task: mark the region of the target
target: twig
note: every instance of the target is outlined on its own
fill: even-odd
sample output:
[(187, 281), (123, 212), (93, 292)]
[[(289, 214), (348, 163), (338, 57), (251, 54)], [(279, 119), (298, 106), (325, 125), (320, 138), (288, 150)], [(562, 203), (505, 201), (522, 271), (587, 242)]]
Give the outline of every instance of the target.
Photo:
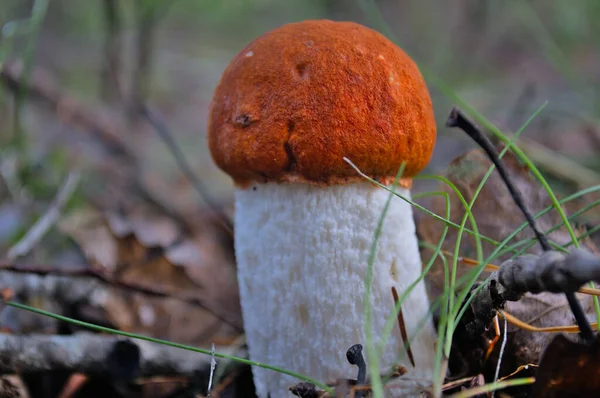
[(586, 283), (594, 281), (600, 281), (600, 258), (586, 250), (580, 249), (574, 249), (567, 254), (553, 251), (543, 253), (540, 257), (528, 254), (504, 262), (494, 275), (505, 290), (500, 293), (508, 300), (516, 301), (526, 292), (537, 294), (545, 291), (553, 293), (573, 293)]
[[(447, 122), (447, 126), (460, 128), (472, 138), (477, 144), (481, 146), (495, 166), (498, 172), (502, 178), (515, 203), (520, 209), (537, 238), (544, 251), (551, 251), (552, 248), (544, 234), (539, 230), (533, 217), (527, 208), (522, 198), (520, 193), (513, 184), (504, 165), (491, 141), (470, 121), (465, 117), (459, 109), (455, 107), (451, 112)], [(594, 334), (581, 305), (573, 292), (565, 292), (570, 308), (580, 329), (582, 339), (591, 343), (594, 339)]]
[(223, 212), (209, 193), (207, 189), (194, 172), (187, 161), (183, 152), (178, 145), (163, 119), (155, 112), (150, 109), (147, 105), (143, 104), (139, 110), (141, 115), (145, 117), (171, 152), (177, 164), (183, 173), (189, 180), (196, 191), (204, 201), (208, 207), (212, 210), (228, 232), (232, 233), (233, 227), (231, 220)]
[[(505, 350), (507, 342), (508, 333), (507, 320), (505, 316), (504, 319), (504, 329), (503, 338), (500, 350), (499, 357), (497, 362), (493, 381), (496, 382), (497, 380), (498, 382), (501, 365)], [(495, 391), (492, 391), (491, 396), (491, 398), (495, 398)]]
[(24, 83), (21, 78), (23, 72), (22, 65), (17, 62), (4, 64), (0, 72), (0, 79), (5, 86), (15, 92), (19, 90), (23, 84), (27, 84), (28, 99), (33, 100), (51, 109), (63, 123), (76, 127), (96, 138), (110, 153), (118, 157), (127, 166), (122, 169), (131, 171), (127, 185), (132, 188), (139, 196), (163, 214), (174, 220), (187, 234), (195, 227), (185, 218), (156, 198), (148, 189), (145, 184), (139, 176), (139, 167), (136, 155), (131, 150), (122, 139), (124, 128), (116, 120), (115, 115), (107, 115), (95, 109), (87, 108), (82, 104), (61, 91), (54, 81), (39, 68), (33, 71), (31, 79)]
[(68, 175), (65, 181), (48, 209), (43, 216), (38, 219), (21, 240), (16, 243), (8, 252), (7, 257), (11, 261), (18, 257), (25, 255), (36, 245), (57, 221), (63, 208), (74, 192), (80, 180), (80, 173), (72, 170)]
[[(600, 280), (600, 257), (582, 249), (575, 249), (567, 254), (553, 251), (545, 252), (540, 256), (528, 254), (508, 260), (501, 265), (498, 270), (492, 273), (486, 283), (478, 292), (471, 305), (476, 318), (466, 325), (466, 330), (473, 336), (480, 335), (496, 314), (496, 310), (503, 309), (506, 301), (519, 301), (525, 293), (540, 293), (544, 292), (557, 293), (569, 293), (574, 294), (579, 288), (587, 283)], [(506, 314), (507, 320), (512, 319)]]
[[(25, 373), (55, 370), (63, 370), (129, 381), (139, 377), (147, 377), (159, 375), (181, 375), (192, 377), (209, 374), (211, 363), (209, 357), (197, 353), (140, 340), (134, 340), (116, 336), (93, 334), (84, 332), (68, 336), (48, 335), (20, 335), (0, 334), (0, 373)], [(219, 347), (219, 352), (227, 352), (229, 347)]]
[[(237, 350), (242, 348), (246, 346), (246, 334), (241, 334), (228, 344), (228, 346), (231, 350), (231, 354), (237, 355)], [(221, 366), (217, 368), (213, 377), (213, 382), (218, 384), (215, 390), (218, 390), (218, 387), (224, 383), (220, 380), (223, 378), (226, 368)]]
[(217, 365), (214, 354), (215, 354), (215, 346), (213, 342), (211, 352), (210, 368), (209, 381), (207, 389), (207, 398), (210, 398), (211, 394), (213, 380), (214, 372), (216, 365)]
[[(107, 272), (85, 266), (72, 267), (68, 268), (42, 265), (15, 265), (5, 262), (0, 261), (0, 270), (31, 275), (37, 275), (43, 277), (51, 276), (58, 277), (69, 277), (71, 283), (79, 283), (71, 278), (90, 278), (107, 284), (115, 287), (159, 298), (171, 298), (195, 306), (199, 307), (211, 313), (214, 317), (240, 331), (244, 330), (242, 326), (228, 319), (209, 307), (200, 299), (196, 297), (191, 297), (172, 292), (166, 292), (156, 288), (152, 288), (129, 282), (113, 279)], [(70, 282), (66, 281), (67, 285)]]
[(552, 248), (548, 242), (546, 237), (539, 229), (534, 218), (527, 208), (519, 191), (517, 190), (509, 176), (507, 170), (499, 156), (494, 146), (487, 136), (482, 133), (473, 123), (469, 121), (457, 107), (452, 109), (446, 124), (449, 127), (458, 127), (470, 136), (485, 152), (496, 167), (497, 171), (500, 175), (511, 195), (515, 203), (524, 215), (540, 244), (544, 250), (551, 250)]

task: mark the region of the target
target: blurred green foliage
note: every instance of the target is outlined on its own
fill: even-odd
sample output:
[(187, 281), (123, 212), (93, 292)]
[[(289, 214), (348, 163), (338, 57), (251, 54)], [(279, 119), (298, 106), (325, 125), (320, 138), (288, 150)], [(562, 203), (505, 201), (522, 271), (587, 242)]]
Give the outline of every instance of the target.
[[(503, 130), (515, 129), (544, 101), (549, 100), (549, 107), (532, 125), (527, 133), (549, 143), (565, 132), (579, 131), (584, 124), (595, 126), (600, 114), (600, 48), (597, 41), (600, 36), (600, 2), (593, 0), (564, 1), (558, 0), (284, 0), (1, 0), (0, 5), (0, 64), (8, 59), (20, 58), (30, 65), (40, 65), (57, 79), (61, 88), (93, 106), (101, 104), (123, 114), (123, 105), (107, 102), (101, 95), (103, 63), (106, 59), (106, 40), (112, 34), (119, 36), (122, 85), (126, 92), (137, 78), (149, 100), (166, 112), (177, 139), (218, 196), (227, 195), (230, 184), (213, 166), (203, 141), (206, 114), (214, 86), (231, 57), (256, 36), (285, 23), (315, 18), (353, 20), (370, 26), (391, 37), (424, 68), (442, 79), (480, 112), (486, 115)], [(49, 201), (70, 166), (68, 153), (71, 149), (45, 137), (51, 129), (12, 94), (0, 87), (0, 153), (19, 153), (19, 178), (31, 195)], [(454, 101), (430, 82), (440, 137), (430, 171), (434, 172), (446, 166), (449, 160), (469, 147), (470, 143), (442, 127)], [(143, 165), (168, 179), (177, 174), (167, 151), (148, 139), (135, 147)], [(111, 1), (117, 9), (119, 33), (107, 31), (106, 8)], [(577, 159), (594, 170), (600, 169), (596, 154), (582, 153)], [(145, 43), (149, 49), (147, 70), (140, 70), (140, 46)], [(152, 19), (151, 35), (139, 38), (142, 22)]]

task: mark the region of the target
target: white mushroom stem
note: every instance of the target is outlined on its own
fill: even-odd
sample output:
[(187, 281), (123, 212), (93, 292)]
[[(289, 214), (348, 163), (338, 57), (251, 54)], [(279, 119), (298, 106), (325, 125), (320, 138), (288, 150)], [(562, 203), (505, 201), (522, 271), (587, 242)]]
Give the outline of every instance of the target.
[[(299, 183), (286, 184), (270, 183), (253, 185), (235, 192), (235, 236), (240, 292), (250, 359), (301, 373), (325, 382), (341, 378), (355, 378), (357, 369), (347, 362), (345, 354), (349, 347), (357, 343), (365, 344), (364, 296), (368, 257), (378, 220), (390, 193), (367, 182), (321, 187)], [(411, 206), (399, 198), (394, 198), (391, 202), (379, 241), (374, 267), (371, 299), (374, 337), (377, 344), (385, 324), (393, 309), (392, 286), (401, 295), (421, 274), (421, 264)], [(416, 366), (412, 367), (406, 355), (401, 362), (410, 372), (404, 376), (407, 389), (414, 389), (416, 384), (427, 386), (431, 384), (434, 361), (434, 333), (424, 283), (416, 286), (402, 306), (405, 324)], [(253, 368), (258, 397), (285, 397), (290, 395), (288, 388), (298, 380), (269, 370)], [(381, 370), (387, 371), (402, 353), (404, 342), (396, 324), (380, 360)], [(398, 193), (410, 198), (410, 190), (398, 188)]]

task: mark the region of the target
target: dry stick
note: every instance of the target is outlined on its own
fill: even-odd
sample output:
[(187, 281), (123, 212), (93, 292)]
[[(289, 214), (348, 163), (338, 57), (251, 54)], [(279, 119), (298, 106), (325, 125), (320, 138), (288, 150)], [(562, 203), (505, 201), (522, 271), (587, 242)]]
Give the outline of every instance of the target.
[[(475, 319), (467, 324), (468, 329), (473, 333), (479, 335), (497, 313), (498, 309), (502, 308), (506, 301), (519, 301), (526, 292), (535, 294), (543, 292), (557, 293), (576, 292), (595, 295), (600, 293), (599, 289), (579, 288), (590, 281), (600, 281), (600, 257), (595, 255), (584, 249), (575, 249), (566, 254), (556, 251), (545, 252), (540, 256), (526, 254), (506, 261), (494, 271), (483, 288), (477, 294), (472, 303), (472, 310), (475, 315)], [(554, 332), (579, 333), (579, 326), (563, 326), (540, 328), (535, 327), (512, 316), (505, 311), (500, 312), (512, 324), (522, 329), (538, 332)], [(592, 329), (597, 329), (596, 323), (591, 323)], [(545, 311), (537, 315), (542, 315)]]
[(212, 385), (213, 381), (214, 371), (217, 364), (214, 354), (215, 354), (215, 346), (213, 342), (211, 352), (210, 370), (209, 379), (209, 383), (207, 389), (207, 398), (210, 398), (211, 396)]
[(139, 110), (141, 115), (145, 117), (157, 133), (172, 154), (178, 166), (191, 183), (194, 188), (207, 205), (216, 215), (228, 232), (233, 233), (233, 226), (231, 221), (223, 212), (208, 192), (208, 190), (194, 172), (189, 164), (186, 160), (183, 152), (175, 141), (171, 132), (162, 118), (157, 113), (152, 111), (147, 105), (141, 105)]
[[(0, 334), (0, 372), (5, 373), (19, 372), (24, 373), (57, 370), (63, 370), (130, 380), (140, 377), (179, 375), (190, 377), (210, 374), (211, 358), (189, 351), (140, 340), (127, 339), (120, 336), (104, 335), (83, 332), (68, 336), (52, 335), (22, 335)], [(219, 347), (219, 352), (230, 352), (229, 347)], [(230, 361), (222, 360), (225, 366)]]
[[(132, 165), (137, 170), (137, 160), (135, 155), (122, 140), (122, 128), (112, 121), (97, 114), (92, 110), (86, 108), (71, 97), (62, 93), (54, 83), (40, 73), (38, 68), (33, 74), (28, 83), (29, 98), (37, 100), (55, 111), (63, 122), (76, 126), (91, 134), (95, 137), (112, 152)], [(228, 231), (232, 232), (232, 222), (219, 208), (211, 197), (204, 186), (186, 162), (182, 152), (177, 145), (165, 123), (161, 121), (160, 117), (145, 106), (140, 106), (138, 112), (145, 116), (176, 159), (178, 166), (187, 178), (191, 181), (194, 188)], [(163, 204), (148, 190), (140, 179), (136, 178), (133, 182), (132, 186), (142, 198), (154, 206), (164, 214), (173, 219), (187, 232), (191, 231), (192, 227), (185, 218)], [(14, 91), (18, 90), (22, 83), (20, 79), (22, 69), (19, 64), (13, 63), (4, 66), (0, 71), (0, 78), (7, 87)]]
[(234, 328), (239, 332), (243, 331), (242, 326), (228, 319), (211, 309), (198, 298), (183, 295), (170, 292), (166, 292), (156, 288), (152, 288), (133, 283), (113, 279), (105, 272), (101, 270), (92, 268), (79, 266), (70, 268), (41, 265), (15, 265), (5, 262), (0, 261), (0, 270), (26, 274), (30, 274), (42, 276), (54, 275), (55, 276), (86, 277), (97, 280), (116, 287), (159, 298), (171, 298), (204, 309), (216, 318)]
[[(596, 278), (600, 279), (600, 275), (595, 277), (592, 273), (600, 271), (600, 259), (596, 256), (587, 252), (581, 251), (574, 251), (569, 254), (572, 259), (568, 260), (577, 261), (577, 265), (576, 271), (581, 274), (577, 276), (577, 284), (584, 284)], [(600, 289), (592, 288), (583, 286), (576, 290), (580, 293), (600, 297)], [(469, 266), (476, 266), (479, 264), (476, 260), (466, 257), (460, 257), (458, 261)], [(500, 269), (499, 265), (487, 264), (483, 270), (491, 272), (499, 271)], [(441, 250), (442, 253), (448, 256), (452, 256), (453, 254), (445, 250)], [(548, 262), (542, 262), (542, 266), (546, 267), (550, 265)], [(539, 282), (534, 281), (535, 284)]]
[(80, 173), (72, 170), (68, 175), (64, 183), (59, 190), (55, 198), (48, 209), (33, 225), (27, 232), (8, 252), (7, 256), (9, 260), (13, 260), (28, 253), (43, 237), (57, 221), (63, 208), (71, 197), (77, 186), (80, 180)]
[[(494, 382), (498, 381), (501, 365), (505, 350), (507, 341), (507, 332), (508, 334), (507, 321), (505, 317), (504, 319), (504, 329), (503, 338), (500, 350), (499, 357), (497, 362), (493, 380)], [(491, 398), (495, 398), (495, 389), (491, 394)]]
[[(503, 163), (499, 157), (496, 149), (491, 142), (472, 122), (467, 119), (456, 106), (451, 112), (446, 125), (449, 127), (458, 127), (466, 133), (485, 151), (503, 180), (515, 203), (524, 215), (544, 251), (550, 251), (552, 249), (545, 236), (537, 227), (535, 220), (524, 203), (519, 191), (514, 186)], [(584, 341), (590, 342), (594, 340), (594, 334), (582, 308), (580, 303), (573, 292), (565, 292), (571, 310), (581, 331), (581, 336)]]
[[(195, 227), (185, 218), (159, 200), (155, 196), (146, 186), (139, 176), (137, 157), (122, 140), (124, 128), (113, 120), (114, 118), (102, 114), (94, 109), (87, 108), (82, 104), (61, 91), (53, 81), (39, 69), (35, 69), (27, 82), (28, 100), (35, 100), (55, 112), (59, 120), (64, 123), (73, 126), (94, 137), (109, 151), (122, 160), (133, 169), (133, 180), (130, 185), (140, 197), (161, 213), (174, 220), (181, 229), (187, 234)], [(12, 91), (18, 91), (23, 83), (21, 76), (23, 72), (20, 63), (13, 62), (4, 65), (0, 71), (0, 81)]]
[(576, 292), (583, 285), (591, 281), (600, 281), (600, 257), (593, 254), (586, 250), (578, 248), (566, 253), (551, 251), (545, 252), (540, 256), (528, 254), (505, 261), (496, 273), (497, 280), (505, 290), (502, 294), (507, 300), (514, 301), (513, 298), (518, 300), (524, 293), (529, 292), (536, 294), (544, 291), (553, 293)]
[[(31, 79), (26, 80), (28, 99), (35, 100), (49, 108), (56, 113), (59, 119), (65, 123), (79, 128), (95, 137), (110, 151), (132, 166), (137, 173), (138, 163), (135, 155), (125, 144), (120, 137), (122, 136), (122, 128), (110, 118), (104, 118), (93, 110), (85, 107), (74, 99), (63, 93), (55, 83), (37, 69), (32, 72)], [(185, 218), (156, 198), (147, 188), (137, 174), (133, 178), (132, 186), (140, 197), (166, 216), (175, 221), (185, 234), (189, 234), (194, 228)], [(24, 82), (21, 78), (23, 73), (22, 66), (16, 62), (4, 64), (0, 71), (0, 81), (12, 91), (17, 92), (22, 88)], [(186, 299), (188, 303), (199, 305), (217, 318), (241, 331), (241, 326), (226, 320), (217, 313), (198, 301), (190, 301)], [(166, 294), (158, 294), (163, 297), (172, 297)], [(107, 279), (106, 283), (116, 283)], [(152, 294), (149, 290), (145, 290), (147, 294)]]

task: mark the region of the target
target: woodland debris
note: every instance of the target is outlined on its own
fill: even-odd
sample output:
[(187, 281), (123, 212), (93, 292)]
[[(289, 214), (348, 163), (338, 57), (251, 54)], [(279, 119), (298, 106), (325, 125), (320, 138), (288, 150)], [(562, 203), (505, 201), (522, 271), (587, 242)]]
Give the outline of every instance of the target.
[[(492, 173), (480, 192), (471, 209), (480, 234), (499, 242), (523, 224), (524, 220), (498, 173)], [(540, 328), (572, 324), (572, 314), (564, 296), (551, 293), (525, 293), (520, 301), (504, 303), (506, 311), (533, 326)], [(492, 380), (499, 344), (488, 361), (484, 362), (484, 356), (494, 333), (488, 332), (474, 339), (465, 333), (462, 322), (454, 335), (453, 350), (450, 358), (451, 380), (482, 372)], [(533, 333), (510, 324), (508, 340), (500, 375), (506, 376), (522, 365), (539, 363), (541, 355), (556, 333)], [(473, 150), (456, 158), (442, 175), (454, 184), (467, 202), (471, 201), (484, 176), (492, 163), (481, 150)], [(502, 157), (511, 179), (521, 193), (526, 206), (536, 215), (552, 205), (547, 193), (534, 179), (527, 168), (521, 164), (510, 151)], [(550, 240), (560, 245), (567, 245), (572, 241), (557, 213), (551, 209), (536, 219), (540, 231), (547, 233)], [(422, 239), (437, 246), (444, 228), (442, 223), (426, 215), (417, 213), (419, 217), (417, 224), (418, 233)], [(515, 236), (507, 245), (521, 241), (530, 243), (499, 255), (495, 261), (506, 261), (521, 250), (525, 253), (541, 255), (542, 251), (534, 240), (534, 235), (528, 227)], [(440, 260), (436, 260), (432, 269), (426, 277), (429, 283), (431, 297), (436, 297), (442, 292), (444, 284), (444, 265)], [(441, 184), (437, 190), (449, 194), (450, 204), (450, 221), (460, 224), (465, 213), (464, 208), (455, 192), (447, 184)], [(476, 258), (475, 240), (472, 235), (464, 234), (461, 241), (460, 256)], [(447, 209), (444, 196), (435, 196), (422, 203), (434, 213), (444, 215)], [(442, 250), (454, 252), (458, 235), (456, 229), (450, 227), (442, 245)], [(594, 312), (592, 296), (577, 294), (588, 317), (593, 317)], [(458, 259), (457, 280), (474, 269)], [(476, 317), (487, 323), (485, 316), (467, 310), (463, 319), (467, 324)], [(587, 239), (580, 239), (581, 247), (593, 253), (596, 249), (592, 241)], [(483, 240), (482, 244), (484, 258), (490, 255), (496, 246)], [(423, 263), (429, 262), (432, 253), (427, 249), (422, 249)], [(478, 279), (483, 282), (490, 275), (485, 271)], [(488, 311), (495, 306), (481, 305), (482, 310)], [(583, 234), (583, 230), (574, 226), (577, 235)], [(524, 372), (525, 376), (533, 374), (530, 369)], [(491, 319), (495, 314), (494, 310), (487, 318)], [(461, 345), (461, 335), (465, 339)]]
[[(22, 295), (27, 285), (35, 286), (37, 281), (40, 287), (43, 285), (51, 290), (47, 291), (50, 295), (58, 294), (58, 289), (62, 290), (61, 295), (67, 302), (72, 301), (81, 301), (83, 298), (79, 289), (75, 290), (69, 289), (63, 290), (65, 284), (72, 283), (79, 283), (86, 285), (93, 280), (134, 292), (140, 293), (159, 298), (170, 298), (187, 303), (191, 305), (207, 309), (200, 299), (179, 294), (164, 291), (159, 288), (146, 287), (142, 285), (113, 279), (106, 272), (85, 266), (71, 267), (59, 267), (43, 265), (14, 265), (0, 261), (0, 270), (15, 273), (15, 279), (18, 274), (29, 275), (22, 278), (27, 280), (22, 284), (14, 279), (10, 279), (10, 284), (15, 283), (16, 289)], [(47, 280), (37, 279), (36, 277), (51, 277)], [(100, 285), (89, 283), (94, 287)], [(68, 293), (71, 291), (75, 292), (72, 294)], [(4, 278), (0, 277), (0, 281)]]
[[(112, 380), (130, 381), (139, 377), (178, 375), (192, 377), (208, 377), (211, 365), (211, 357), (203, 354), (140, 340), (127, 339), (119, 336), (103, 335), (82, 332), (67, 336), (34, 334), (24, 335), (0, 334), (0, 373), (25, 373), (61, 370), (84, 373), (90, 376), (107, 377)], [(228, 353), (232, 350), (227, 347), (219, 347), (215, 350), (221, 353)], [(221, 359), (218, 366), (226, 366), (230, 361)], [(245, 356), (244, 352), (239, 352), (237, 356)]]
[(471, 307), (476, 316), (474, 320), (467, 325), (467, 331), (473, 335), (481, 334), (496, 315), (496, 310), (503, 309), (506, 301), (519, 301), (526, 292), (536, 294), (544, 292), (557, 293), (573, 293), (586, 283), (594, 281), (600, 281), (600, 257), (582, 249), (575, 249), (567, 254), (555, 251), (548, 251), (539, 256), (528, 254), (508, 260), (501, 265), (497, 271), (492, 273), (483, 287), (477, 292), (475, 297), (472, 301)]
[(80, 180), (80, 173), (76, 171), (72, 171), (68, 175), (65, 181), (59, 190), (54, 200), (46, 211), (27, 232), (24, 237), (17, 242), (8, 252), (7, 256), (9, 260), (13, 260), (18, 257), (22, 256), (29, 252), (43, 237), (53, 225), (57, 222), (64, 207), (74, 192)]
[[(193, 231), (195, 226), (190, 220), (173, 209), (152, 191), (143, 177), (140, 162), (135, 152), (123, 139), (126, 135), (127, 128), (117, 115), (101, 107), (93, 107), (78, 100), (60, 87), (49, 73), (38, 67), (33, 69), (29, 78), (25, 81), (23, 77), (23, 64), (19, 61), (11, 61), (3, 64), (0, 70), (0, 82), (10, 90), (16, 93), (23, 91), (28, 93), (28, 99), (33, 103), (54, 113), (60, 122), (94, 138), (113, 158), (111, 162), (104, 160), (95, 169), (106, 174), (110, 184), (99, 190), (93, 191), (89, 201), (99, 203), (114, 203), (116, 197), (121, 201), (131, 201), (132, 197), (140, 199), (162, 214), (176, 221), (179, 227), (186, 233)], [(115, 162), (119, 167), (114, 167)]]
[[(173, 294), (167, 293), (150, 288), (136, 289), (124, 288), (128, 284), (107, 283), (97, 277), (68, 275), (68, 268), (63, 276), (60, 269), (47, 273), (50, 268), (41, 269), (47, 276), (36, 275), (33, 268), (10, 266), (22, 272), (6, 271), (0, 272), (0, 286), (9, 286), (14, 293), (16, 300), (48, 310), (102, 325), (117, 328), (124, 331), (148, 334), (188, 344), (200, 345), (215, 341), (230, 341), (232, 332), (236, 330), (197, 305), (200, 304), (197, 297)], [(41, 331), (56, 331), (61, 324), (50, 318), (31, 316), (27, 313), (7, 306), (1, 313), (1, 321), (3, 326), (22, 333)], [(177, 328), (169, 328), (172, 323), (181, 325)]]
[[(488, 157), (496, 167), (496, 171), (501, 175), (502, 179), (510, 193), (514, 203), (517, 205), (520, 211), (526, 219), (536, 238), (544, 251), (551, 251), (552, 247), (549, 242), (545, 234), (541, 232), (537, 225), (536, 221), (526, 205), (522, 197), (521, 192), (517, 190), (510, 177), (504, 164), (501, 159), (497, 150), (488, 137), (474, 124), (455, 106), (451, 112), (447, 122), (447, 126), (452, 127), (458, 127), (470, 136), (484, 151)], [(586, 318), (584, 311), (573, 291), (566, 291), (564, 293), (574, 317), (579, 327), (582, 338), (590, 343), (594, 338), (594, 334), (589, 322)]]

